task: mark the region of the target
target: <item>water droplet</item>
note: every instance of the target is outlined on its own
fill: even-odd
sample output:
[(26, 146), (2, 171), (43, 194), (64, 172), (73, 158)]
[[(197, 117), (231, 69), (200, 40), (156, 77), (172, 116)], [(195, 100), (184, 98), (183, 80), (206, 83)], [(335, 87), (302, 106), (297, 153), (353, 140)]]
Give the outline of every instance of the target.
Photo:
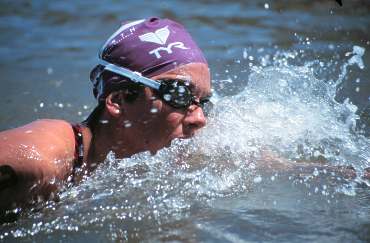
[(313, 154), (316, 158), (317, 157), (321, 155), (321, 152), (317, 150), (316, 151), (315, 150)]
[(153, 113), (157, 113), (158, 111), (158, 109), (156, 108), (151, 108), (150, 112)]
[(246, 48), (244, 48), (243, 51), (243, 58), (246, 59), (247, 59), (248, 55)]
[[(348, 64), (350, 65), (357, 64), (360, 69), (364, 69), (364, 64), (362, 58), (365, 52), (365, 48), (358, 46), (354, 45), (356, 46), (353, 46), (353, 51), (348, 53), (351, 54), (355, 54), (348, 60)], [(347, 56), (347, 53), (346, 54)]]
[(163, 96), (164, 100), (169, 101), (171, 100), (171, 95), (170, 94), (166, 94)]
[(258, 183), (262, 182), (262, 177), (261, 176), (257, 176), (253, 179), (254, 183)]
[(269, 9), (269, 4), (267, 3), (265, 3), (264, 6), (265, 9)]
[(124, 127), (127, 128), (131, 127), (132, 125), (130, 121), (129, 120), (125, 120), (124, 123)]
[(185, 91), (185, 87), (183, 86), (179, 86), (178, 91), (180, 94), (184, 93)]
[(315, 176), (318, 176), (319, 174), (319, 172), (316, 167), (313, 172), (314, 177)]
[(49, 67), (47, 69), (47, 74), (50, 75), (53, 73), (53, 68)]
[(286, 80), (280, 79), (279, 78), (278, 82), (281, 87), (286, 87), (288, 84)]
[(43, 108), (44, 107), (44, 103), (42, 101), (39, 105), (40, 108)]

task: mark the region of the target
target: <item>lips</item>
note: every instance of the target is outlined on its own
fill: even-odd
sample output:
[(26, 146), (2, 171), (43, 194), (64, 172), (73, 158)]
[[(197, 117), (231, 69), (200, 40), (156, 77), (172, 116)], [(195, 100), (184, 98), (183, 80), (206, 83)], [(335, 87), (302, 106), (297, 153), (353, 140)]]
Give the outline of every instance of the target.
[(181, 136), (177, 136), (173, 138), (172, 138), (166, 143), (165, 147), (167, 147), (167, 148), (171, 146), (172, 141), (175, 139), (188, 139), (192, 137), (191, 135), (185, 135)]
[(189, 139), (193, 137), (194, 136), (193, 132), (192, 134), (186, 135), (184, 135), (180, 137), (177, 138), (181, 139)]

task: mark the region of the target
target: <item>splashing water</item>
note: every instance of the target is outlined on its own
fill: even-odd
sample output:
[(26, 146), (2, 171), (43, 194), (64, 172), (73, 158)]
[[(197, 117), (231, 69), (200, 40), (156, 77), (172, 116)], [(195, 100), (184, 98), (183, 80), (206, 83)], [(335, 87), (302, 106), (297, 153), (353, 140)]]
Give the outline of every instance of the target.
[[(283, 61), (270, 65), (257, 66), (253, 66), (246, 88), (237, 95), (215, 99), (215, 104), (211, 112), (208, 125), (194, 139), (186, 141), (175, 141), (172, 147), (161, 151), (155, 156), (144, 153), (122, 160), (116, 159), (112, 153), (107, 158), (106, 163), (98, 168), (94, 175), (80, 185), (61, 193), (61, 200), (58, 204), (50, 203), (41, 211), (32, 215), (33, 221), (21, 218), (18, 223), (21, 227), (11, 228), (1, 232), (1, 240), (10, 235), (16, 238), (27, 237), (39, 234), (56, 234), (66, 232), (70, 233), (80, 231), (97, 232), (104, 227), (108, 231), (110, 240), (148, 239), (155, 234), (162, 240), (167, 230), (175, 230), (170, 225), (174, 222), (185, 222), (194, 212), (201, 211), (210, 206), (216, 198), (230, 198), (249, 191), (255, 184), (262, 183), (265, 179), (256, 170), (260, 161), (265, 159), (264, 151), (271, 151), (272, 155), (284, 158), (292, 164), (303, 161), (324, 163), (333, 166), (345, 165), (354, 167), (359, 175), (357, 179), (359, 182), (364, 169), (370, 166), (370, 140), (356, 132), (357, 108), (348, 100), (339, 104), (335, 99), (336, 92), (351, 65), (356, 65), (365, 68), (361, 58), (365, 50), (355, 45), (348, 60), (343, 64), (338, 81), (332, 82), (318, 79), (314, 73), (314, 61), (298, 67)], [(330, 192), (352, 196), (356, 194), (353, 186), (341, 184)], [(313, 193), (321, 191), (323, 196), (330, 196), (329, 189), (326, 185), (314, 188)], [(308, 179), (327, 174), (315, 169)], [(279, 177), (275, 174), (269, 177), (272, 182)], [(296, 57), (290, 53), (284, 53), (290, 58)]]
[(201, 144), (200, 148), (207, 154), (212, 154), (220, 148), (227, 148), (236, 153), (250, 153), (265, 147), (278, 152), (288, 159), (311, 161), (326, 159), (324, 160), (333, 165), (351, 165), (361, 170), (369, 166), (370, 156), (368, 148), (370, 144), (367, 139), (355, 133), (356, 121), (359, 117), (356, 115), (357, 107), (346, 100), (342, 105), (334, 100), (335, 87), (315, 78), (312, 70), (309, 65), (300, 67), (292, 66), (271, 67), (263, 68), (254, 68), (249, 78), (248, 85), (245, 90), (233, 97), (226, 97), (219, 101), (215, 107), (211, 121), (208, 126), (197, 139)]

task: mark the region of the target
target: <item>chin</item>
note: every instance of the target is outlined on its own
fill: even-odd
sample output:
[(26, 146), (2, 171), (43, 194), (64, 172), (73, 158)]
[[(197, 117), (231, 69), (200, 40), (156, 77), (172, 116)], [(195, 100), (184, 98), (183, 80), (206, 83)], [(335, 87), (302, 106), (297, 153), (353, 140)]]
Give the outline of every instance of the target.
[(153, 155), (157, 154), (158, 151), (166, 147), (167, 148), (169, 148), (171, 146), (171, 142), (166, 143), (168, 144), (164, 144), (160, 146), (155, 147), (151, 149), (148, 150), (150, 151), (151, 155)]
[(158, 150), (149, 150), (150, 154), (153, 156), (157, 154)]

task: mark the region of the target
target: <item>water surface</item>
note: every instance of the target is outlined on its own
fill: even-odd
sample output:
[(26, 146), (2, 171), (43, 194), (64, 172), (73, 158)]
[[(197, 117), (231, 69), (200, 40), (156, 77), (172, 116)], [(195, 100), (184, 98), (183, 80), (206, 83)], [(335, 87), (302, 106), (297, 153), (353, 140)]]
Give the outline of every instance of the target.
[(1, 105), (0, 130), (12, 128), (40, 118), (56, 118), (80, 122), (95, 106), (88, 78), (89, 71), (97, 61), (97, 51), (106, 38), (118, 27), (121, 21), (152, 16), (168, 17), (181, 22), (187, 27), (204, 51), (210, 64), (215, 94), (215, 105), (207, 127), (194, 139), (176, 143), (154, 156), (139, 154), (130, 159), (118, 160), (113, 155), (88, 179), (80, 185), (62, 192), (60, 203), (51, 203), (24, 215), (15, 223), (5, 224), (0, 227), (0, 239), (9, 242), (45, 241), (77, 242), (126, 241), (254, 242), (269, 241), (370, 242), (370, 195), (369, 182), (339, 170), (344, 166), (352, 166), (360, 176), (364, 168), (370, 167), (369, 114), (364, 112), (370, 105), (370, 34), (370, 6), (368, 1), (344, 1), (343, 8), (333, 1), (160, 1), (150, 3), (143, 1), (107, 1), (76, 1), (72, 3), (49, 1), (0, 1), (0, 62), (1, 80), (0, 99)]

